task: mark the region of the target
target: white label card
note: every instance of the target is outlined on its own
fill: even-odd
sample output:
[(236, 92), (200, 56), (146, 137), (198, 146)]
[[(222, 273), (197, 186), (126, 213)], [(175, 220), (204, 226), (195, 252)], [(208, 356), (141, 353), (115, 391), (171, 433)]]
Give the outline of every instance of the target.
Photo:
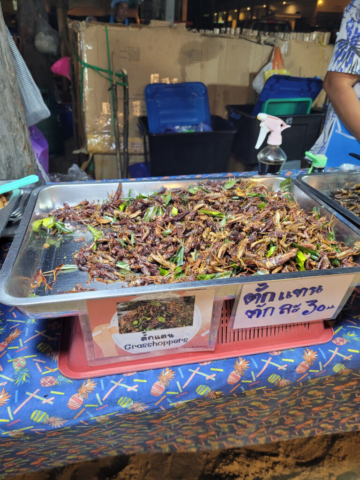
[(295, 323), (300, 323), (318, 320), (329, 319), (333, 317), (343, 300), (345, 295), (352, 293), (349, 289), (353, 280), (353, 275), (340, 275), (330, 276), (293, 280), (282, 280), (269, 283), (265, 282), (246, 284), (242, 288), (240, 300), (235, 302), (232, 315), (234, 319), (233, 329), (239, 329)]
[(198, 290), (156, 293), (146, 295), (94, 300), (87, 301), (89, 321), (88, 325), (93, 341), (92, 351), (89, 350), (89, 359), (95, 359), (99, 360), (110, 357), (121, 357), (121, 361), (128, 361), (132, 355), (147, 355), (151, 352), (153, 356), (164, 354), (176, 353), (179, 348), (183, 351), (212, 350), (215, 343), (220, 316), (213, 315), (215, 289), (200, 289)]

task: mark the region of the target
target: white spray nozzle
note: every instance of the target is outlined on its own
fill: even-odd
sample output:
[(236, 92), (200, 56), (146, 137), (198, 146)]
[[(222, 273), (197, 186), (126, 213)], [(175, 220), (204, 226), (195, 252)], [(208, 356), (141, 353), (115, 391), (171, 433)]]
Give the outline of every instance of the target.
[(255, 149), (259, 149), (262, 145), (264, 142), (267, 135), (270, 131), (270, 129), (264, 124), (260, 124), (260, 131), (258, 139), (256, 144)]
[(280, 118), (269, 115), (268, 114), (260, 113), (257, 118), (260, 120), (260, 133), (255, 148), (259, 149), (263, 143), (268, 133), (271, 132), (268, 138), (268, 145), (282, 145), (282, 136), (281, 134), (283, 130), (290, 127), (290, 125), (286, 125)]

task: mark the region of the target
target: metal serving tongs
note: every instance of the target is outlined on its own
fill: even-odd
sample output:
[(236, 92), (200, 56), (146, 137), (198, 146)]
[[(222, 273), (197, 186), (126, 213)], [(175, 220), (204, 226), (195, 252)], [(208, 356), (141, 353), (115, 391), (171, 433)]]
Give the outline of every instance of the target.
[(9, 186), (16, 184), (19, 185), (14, 188), (25, 187), (29, 185), (33, 185), (33, 188), (21, 188), (21, 195), (19, 203), (16, 209), (14, 210), (9, 218), (9, 222), (15, 223), (19, 222), (22, 218), (29, 198), (33, 189), (44, 184), (45, 182), (39, 179), (38, 175), (32, 175), (19, 180), (3, 185), (9, 188)]
[(36, 175), (31, 175), (21, 179), (9, 182), (4, 184), (0, 186), (0, 195), (3, 194), (7, 193), (16, 189), (18, 189), (27, 186), (31, 184), (36, 183), (39, 181), (39, 177)]

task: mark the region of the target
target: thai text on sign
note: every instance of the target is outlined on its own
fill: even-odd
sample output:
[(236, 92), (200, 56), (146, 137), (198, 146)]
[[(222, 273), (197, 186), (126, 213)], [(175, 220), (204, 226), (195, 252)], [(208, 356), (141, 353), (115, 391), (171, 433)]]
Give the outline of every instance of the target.
[(233, 313), (234, 329), (294, 323), (299, 323), (333, 318), (341, 305), (345, 302), (352, 290), (353, 275), (343, 275), (339, 276), (317, 277), (312, 278), (253, 283), (243, 285), (239, 301), (235, 301)]

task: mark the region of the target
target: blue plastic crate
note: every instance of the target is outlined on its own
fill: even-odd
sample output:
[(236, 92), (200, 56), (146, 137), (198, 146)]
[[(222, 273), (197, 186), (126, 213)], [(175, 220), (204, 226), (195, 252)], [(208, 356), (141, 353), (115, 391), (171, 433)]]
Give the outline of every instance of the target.
[(146, 163), (135, 163), (137, 164), (130, 165), (129, 168), (129, 177), (132, 178), (144, 178), (151, 177), (151, 175), (148, 167)]
[(267, 100), (272, 99), (297, 98), (310, 98), (314, 101), (322, 90), (323, 83), (321, 79), (317, 77), (309, 78), (296, 77), (284, 75), (272, 75), (266, 82), (252, 113), (255, 117), (262, 111), (263, 105)]
[(177, 126), (198, 125), (202, 123), (211, 126), (211, 119), (207, 88), (203, 83), (197, 82), (186, 82), (188, 83), (170, 84), (150, 84), (145, 89), (145, 95), (149, 128), (149, 132), (153, 134), (163, 133), (166, 127), (171, 126)]

